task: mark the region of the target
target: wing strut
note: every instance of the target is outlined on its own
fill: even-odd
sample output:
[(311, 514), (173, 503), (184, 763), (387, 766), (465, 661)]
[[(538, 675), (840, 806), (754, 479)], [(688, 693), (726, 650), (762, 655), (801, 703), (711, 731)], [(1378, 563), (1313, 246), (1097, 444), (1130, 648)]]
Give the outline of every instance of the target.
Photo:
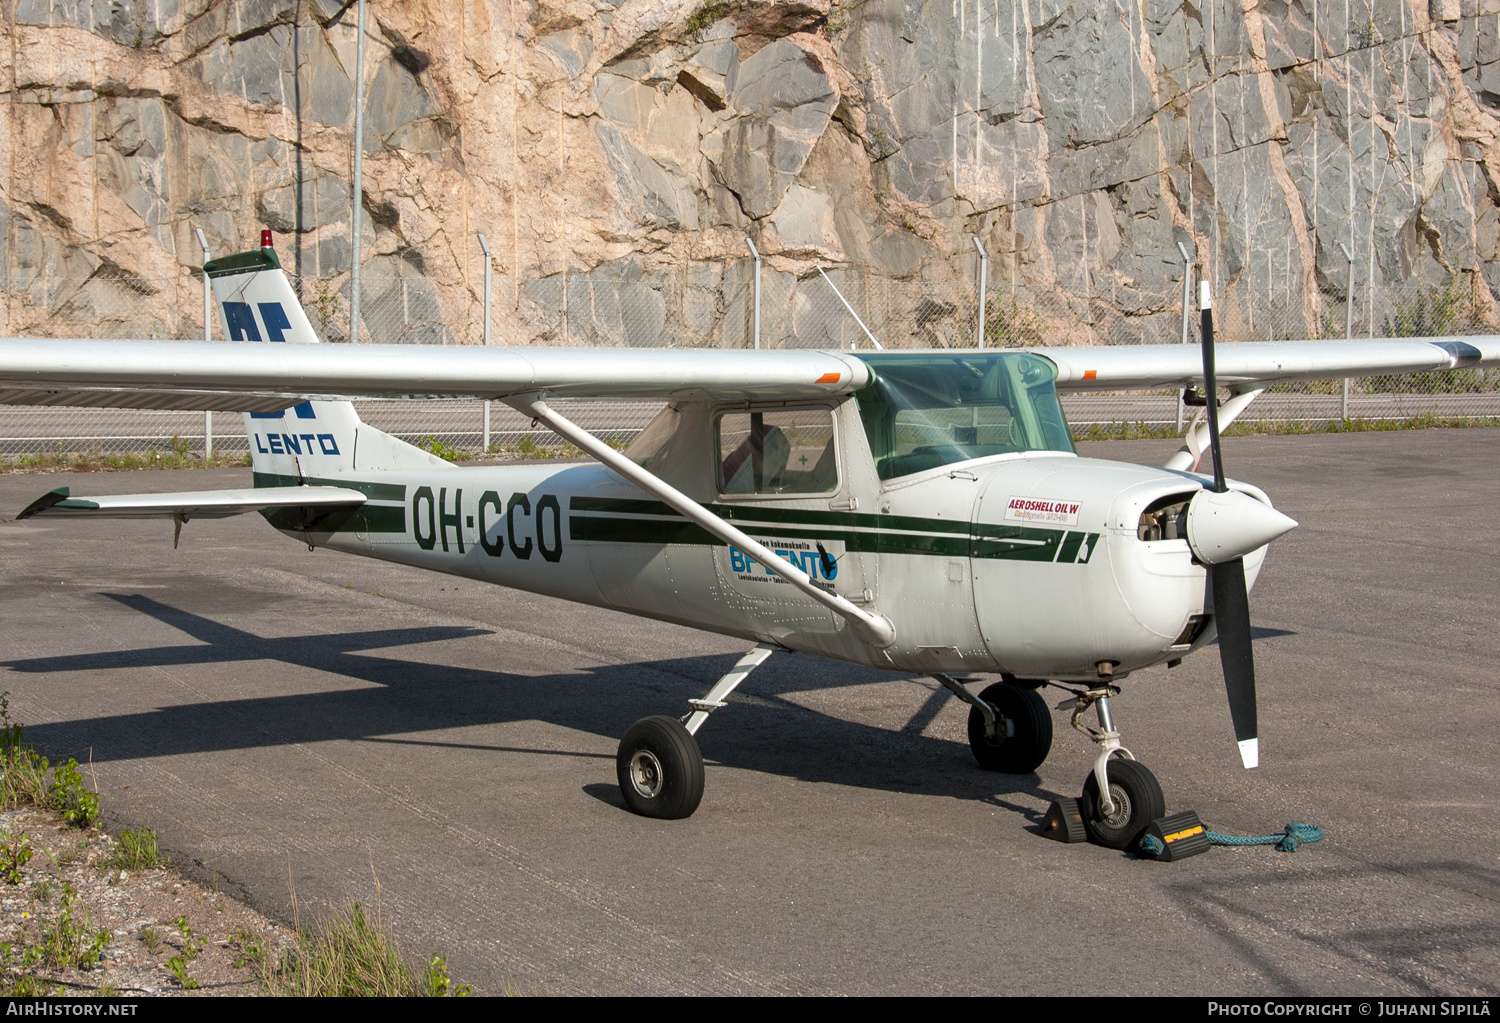
[[(1195, 417), (1194, 424), (1186, 434), (1183, 446), (1164, 463), (1163, 468), (1174, 470), (1196, 472), (1203, 454), (1209, 449), (1211, 432), (1206, 422), (1200, 423)], [(1266, 388), (1266, 384), (1252, 384), (1235, 388), (1232, 396), (1217, 409), (1219, 426), (1221, 430), (1233, 423)], [(1216, 396), (1210, 395), (1209, 400), (1214, 400)]]
[(544, 400), (533, 396), (516, 396), (505, 400), (520, 411), (546, 423), (553, 430), (616, 472), (689, 519), (720, 540), (738, 547), (781, 576), (794, 586), (845, 619), (862, 639), (879, 648), (889, 647), (894, 641), (895, 627), (885, 615), (867, 612), (841, 596), (820, 587), (801, 569), (638, 465), (576, 424), (551, 409)]

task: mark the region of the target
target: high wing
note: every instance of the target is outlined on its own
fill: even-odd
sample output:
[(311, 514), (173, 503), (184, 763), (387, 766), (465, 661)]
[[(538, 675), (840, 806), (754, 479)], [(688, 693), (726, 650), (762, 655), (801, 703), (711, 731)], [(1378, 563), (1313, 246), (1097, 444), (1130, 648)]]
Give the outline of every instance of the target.
[[(1217, 384), (1235, 389), (1278, 382), (1420, 372), (1500, 364), (1500, 336), (1442, 337), (1355, 341), (1256, 342), (1216, 345)], [(1196, 345), (1179, 345), (1103, 346), (1033, 349), (1058, 366), (1057, 389), (1063, 391), (1149, 389), (1203, 382), (1202, 354)]]
[[(870, 381), (870, 371), (854, 352), (798, 350), (569, 349), (285, 344), (271, 357), (258, 345), (132, 340), (0, 339), (0, 403), (90, 405), (95, 407), (275, 411), (318, 397), (455, 397), (499, 399), (522, 395), (632, 399), (792, 399), (854, 392)], [(1232, 388), (1275, 382), (1418, 372), (1500, 364), (1500, 336), (1353, 341), (1254, 342), (1219, 345), (1219, 383)], [(1050, 347), (1032, 350), (1057, 365), (1059, 391), (1142, 389), (1201, 383), (1203, 366), (1195, 345)]]
[(179, 493), (98, 496), (83, 499), (72, 498), (68, 487), (57, 488), (32, 503), (15, 516), (19, 520), (42, 514), (85, 513), (91, 518), (121, 518), (174, 517), (185, 521), (191, 518), (224, 518), (248, 512), (277, 508), (353, 508), (366, 503), (367, 496), (358, 490), (329, 486), (297, 486)]
[[(565, 349), (452, 346), (281, 344), (272, 353), (263, 345), (130, 340), (0, 339), (0, 403), (99, 404), (108, 407), (183, 408), (277, 411), (317, 397), (457, 397), (501, 399), (514, 395), (635, 399), (735, 399), (774, 400), (850, 393), (870, 381), (869, 369), (848, 353), (802, 350)], [(200, 405), (167, 404), (179, 394)], [(262, 400), (267, 408), (246, 406), (246, 397)]]

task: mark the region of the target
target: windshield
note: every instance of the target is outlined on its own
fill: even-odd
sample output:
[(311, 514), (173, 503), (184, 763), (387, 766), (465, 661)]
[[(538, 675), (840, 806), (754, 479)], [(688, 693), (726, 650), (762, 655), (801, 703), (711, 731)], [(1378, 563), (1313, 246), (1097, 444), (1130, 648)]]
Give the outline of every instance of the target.
[(872, 370), (873, 380), (855, 395), (880, 479), (889, 479), (960, 461), (996, 454), (1043, 450), (1075, 452), (1055, 389), (1056, 368), (1049, 360), (1024, 352), (970, 352), (947, 354), (887, 354), (859, 356)]

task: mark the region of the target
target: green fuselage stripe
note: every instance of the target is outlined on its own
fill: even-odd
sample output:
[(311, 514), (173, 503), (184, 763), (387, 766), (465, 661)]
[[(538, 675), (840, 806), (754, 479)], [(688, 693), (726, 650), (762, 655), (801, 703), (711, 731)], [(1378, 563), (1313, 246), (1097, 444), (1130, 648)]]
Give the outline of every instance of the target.
[[(864, 531), (758, 526), (745, 526), (745, 532), (774, 548), (777, 539), (842, 542), (848, 552), (1051, 562), (1057, 560), (1073, 563), (1086, 537), (1090, 554), (1097, 535), (1021, 527), (995, 527), (988, 536), (980, 537), (923, 534), (888, 531)], [(572, 540), (619, 543), (698, 545), (724, 545), (702, 528), (682, 518), (626, 518), (574, 514), (569, 516), (569, 534)], [(1067, 552), (1067, 557), (1059, 557), (1060, 546)]]
[(260, 514), (274, 527), (279, 529), (320, 533), (406, 534), (407, 530), (406, 511), (403, 506), (385, 506), (365, 504), (356, 508), (312, 508), (282, 507), (262, 510)]

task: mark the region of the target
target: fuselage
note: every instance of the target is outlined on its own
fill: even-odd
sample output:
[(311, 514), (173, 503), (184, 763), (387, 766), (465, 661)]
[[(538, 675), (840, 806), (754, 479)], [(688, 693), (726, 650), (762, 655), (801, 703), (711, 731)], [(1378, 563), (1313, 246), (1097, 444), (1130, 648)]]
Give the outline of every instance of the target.
[[(745, 406), (680, 403), (648, 455), (660, 477), (798, 566), (820, 584), (894, 623), (896, 642), (882, 649), (862, 639), (839, 617), (734, 546), (725, 543), (595, 462), (338, 472), (318, 481), (362, 490), (369, 502), (308, 532), (268, 512), (271, 522), (300, 541), (877, 667), (916, 671), (995, 671), (1023, 678), (1094, 679), (1104, 661), (1118, 674), (1181, 657), (1213, 637), (1205, 574), (1182, 536), (1154, 525), (1204, 486), (1200, 476), (1078, 456), (1068, 451), (1024, 451), (985, 455), (882, 478), (853, 399), (760, 405), (769, 420), (784, 409), (829, 416), (836, 467), (820, 467), (819, 494), (779, 493), (726, 484), (735, 464), (724, 458), (723, 422)], [(1264, 548), (1246, 558), (1247, 578), (1254, 583)], [(297, 481), (257, 473), (257, 485), (286, 485)]]

